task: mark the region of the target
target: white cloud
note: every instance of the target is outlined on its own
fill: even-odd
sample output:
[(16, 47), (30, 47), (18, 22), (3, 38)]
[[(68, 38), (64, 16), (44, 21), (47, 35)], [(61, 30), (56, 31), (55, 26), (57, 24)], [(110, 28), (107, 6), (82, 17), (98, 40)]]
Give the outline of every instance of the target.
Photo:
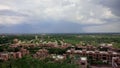
[(18, 24), (22, 22), (24, 18), (25, 17), (12, 16), (0, 16), (0, 24), (3, 25), (7, 25), (5, 26), (11, 25)]
[(4, 5), (0, 5), (0, 10), (7, 10), (11, 9), (11, 7)]
[[(115, 24), (113, 28), (112, 27), (111, 23), (110, 25), (103, 25), (101, 24), (105, 24), (110, 22), (106, 20), (108, 20), (111, 19), (109, 20), (114, 19), (112, 20), (120, 19), (120, 18), (116, 16), (112, 13), (111, 9), (107, 8), (109, 7), (104, 7), (104, 6), (97, 3), (95, 2), (100, 2), (97, 0), (0, 0), (0, 1), (2, 5), (0, 5), (0, 10), (4, 10), (7, 9), (12, 11), (16, 11), (16, 12), (25, 14), (29, 16), (30, 17), (26, 17), (20, 16), (22, 17), (16, 16), (0, 16), (0, 20), (1, 20), (0, 24), (6, 25), (7, 24), (18, 24), (28, 20), (28, 21), (32, 19), (35, 20), (49, 20), (49, 19), (57, 21), (65, 21), (69, 22), (78, 23), (84, 25), (94, 25), (90, 27), (86, 27), (85, 30), (85, 31), (88, 30), (88, 31), (91, 30), (91, 31), (93, 30), (97, 31), (97, 28), (101, 30), (101, 29), (108, 28), (114, 29), (112, 30), (118, 29), (114, 27), (118, 25), (116, 25)], [(93, 26), (95, 25), (101, 25), (99, 26)], [(106, 31), (108, 30), (110, 29), (106, 29)], [(100, 27), (104, 26), (103, 27), (103, 28)]]

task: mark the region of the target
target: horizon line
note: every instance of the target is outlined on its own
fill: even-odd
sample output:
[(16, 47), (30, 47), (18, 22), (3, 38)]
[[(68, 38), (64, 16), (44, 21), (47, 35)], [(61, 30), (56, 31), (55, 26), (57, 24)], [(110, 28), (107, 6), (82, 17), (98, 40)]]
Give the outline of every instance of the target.
[(70, 32), (72, 33), (0, 33), (0, 35), (19, 35), (30, 34), (28, 35), (35, 34), (120, 34), (120, 32), (80, 32), (74, 33)]

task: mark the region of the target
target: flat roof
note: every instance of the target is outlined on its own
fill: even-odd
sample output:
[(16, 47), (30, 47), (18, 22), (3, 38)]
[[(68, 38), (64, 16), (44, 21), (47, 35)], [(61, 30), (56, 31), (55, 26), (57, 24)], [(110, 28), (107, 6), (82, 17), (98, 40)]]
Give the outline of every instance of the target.
[(87, 58), (85, 57), (81, 57), (81, 60), (87, 60)]

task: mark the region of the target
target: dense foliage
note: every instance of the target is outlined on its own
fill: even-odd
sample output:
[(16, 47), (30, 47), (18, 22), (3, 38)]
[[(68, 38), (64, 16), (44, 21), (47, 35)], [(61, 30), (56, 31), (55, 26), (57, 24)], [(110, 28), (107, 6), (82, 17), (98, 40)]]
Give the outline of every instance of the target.
[(63, 54), (68, 50), (66, 49), (55, 48), (52, 48), (48, 49), (49, 53), (52, 54)]
[(20, 59), (15, 60), (11, 60), (4, 62), (1, 61), (0, 64), (0, 68), (77, 68), (77, 65), (74, 64), (70, 64), (66, 62), (61, 63), (55, 62), (57, 63), (47, 60), (47, 63), (45, 58), (45, 60), (41, 60), (35, 59), (29, 56), (26, 56)]

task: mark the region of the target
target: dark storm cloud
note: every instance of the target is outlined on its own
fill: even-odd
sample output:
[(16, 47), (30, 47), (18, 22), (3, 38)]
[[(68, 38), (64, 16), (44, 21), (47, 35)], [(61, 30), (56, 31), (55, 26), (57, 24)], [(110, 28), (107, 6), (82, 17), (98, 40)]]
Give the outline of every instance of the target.
[(110, 8), (110, 9), (115, 15), (120, 16), (120, 0), (104, 0), (100, 1), (100, 3), (101, 4), (109, 8)]
[[(71, 22), (66, 23), (68, 22), (62, 22), (61, 20), (61, 23), (52, 23), (52, 24), (50, 23), (54, 21), (49, 21), (51, 22), (47, 21), (42, 22), (38, 21), (34, 21), (35, 24), (22, 24), (11, 26), (1, 27), (0, 32), (3, 33), (73, 33), (84, 32), (82, 29), (83, 26), (79, 24), (75, 23), (69, 23)], [(39, 24), (36, 22), (41, 22)]]

